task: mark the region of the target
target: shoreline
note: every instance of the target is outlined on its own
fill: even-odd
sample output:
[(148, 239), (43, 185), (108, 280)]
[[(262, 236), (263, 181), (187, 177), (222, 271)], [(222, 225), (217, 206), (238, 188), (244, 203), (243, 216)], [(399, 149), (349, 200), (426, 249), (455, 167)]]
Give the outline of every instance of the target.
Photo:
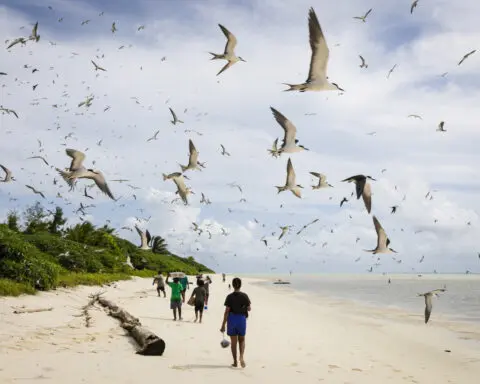
[[(35, 382), (40, 378), (49, 383), (100, 383), (115, 382), (119, 384), (150, 380), (161, 372), (162, 380), (192, 380), (213, 383), (265, 382), (288, 383), (292, 381), (367, 384), (379, 382), (394, 383), (474, 383), (480, 370), (480, 353), (477, 340), (461, 340), (457, 334), (441, 326), (437, 319), (426, 325), (421, 321), (421, 313), (416, 318), (402, 317), (391, 319), (388, 309), (375, 311), (325, 299), (312, 300), (312, 296), (292, 289), (288, 292), (280, 286), (258, 286), (264, 279), (242, 277), (244, 290), (252, 300), (252, 310), (248, 320), (246, 344), (246, 369), (232, 368), (230, 351), (219, 346), (222, 336), (219, 331), (224, 308), (223, 304), (232, 276), (227, 275), (227, 283), (223, 284), (220, 275), (212, 275), (209, 308), (204, 313), (204, 324), (193, 323), (194, 315), (192, 307), (184, 305), (183, 321), (173, 322), (168, 299), (158, 298), (151, 279), (136, 278), (116, 283), (106, 289), (105, 297), (125, 309), (166, 342), (166, 349), (163, 357), (136, 356), (134, 343), (114, 319), (98, 308), (91, 309), (91, 328), (85, 327), (83, 318), (78, 316), (82, 307), (87, 303), (89, 294), (99, 292), (99, 287), (83, 287), (53, 291), (31, 296), (0, 298), (0, 312), (3, 326), (0, 332), (0, 383)], [(53, 311), (25, 314), (14, 314), (13, 309), (23, 306), (30, 308), (53, 307)]]

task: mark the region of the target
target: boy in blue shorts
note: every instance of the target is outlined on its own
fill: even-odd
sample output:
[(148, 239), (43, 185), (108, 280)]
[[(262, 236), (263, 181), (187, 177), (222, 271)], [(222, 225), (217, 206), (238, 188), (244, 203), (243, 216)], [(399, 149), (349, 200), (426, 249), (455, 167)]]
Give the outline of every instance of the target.
[(238, 278), (234, 278), (232, 282), (234, 292), (226, 296), (224, 317), (220, 331), (223, 333), (225, 332), (225, 326), (227, 323), (227, 333), (231, 340), (231, 349), (233, 360), (232, 367), (237, 367), (237, 342), (239, 346), (240, 357), (239, 359), (242, 369), (246, 366), (244, 359), (246, 328), (246, 322), (248, 315), (248, 313), (251, 309), (251, 303), (247, 294), (240, 292), (241, 284), (241, 280)]

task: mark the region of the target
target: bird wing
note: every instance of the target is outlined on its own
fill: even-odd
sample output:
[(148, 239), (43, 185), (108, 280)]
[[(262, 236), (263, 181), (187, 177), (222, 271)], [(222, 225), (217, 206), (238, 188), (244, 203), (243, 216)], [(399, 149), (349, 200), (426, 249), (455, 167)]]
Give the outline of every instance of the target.
[(296, 175), (290, 158), (289, 157), (287, 164), (287, 174), (286, 185), (296, 186)]
[(143, 237), (143, 233), (137, 225), (135, 225), (135, 228), (140, 237)]
[[(371, 188), (370, 183), (369, 183), (365, 181), (364, 183), (365, 183), (363, 190), (362, 195), (363, 200), (368, 213), (372, 212), (371, 211)], [(357, 185), (357, 190), (358, 188), (358, 183)]]
[(175, 113), (172, 109), (172, 108), (169, 107), (169, 109), (172, 115), (174, 121), (177, 121), (177, 117)]
[(362, 178), (357, 178), (355, 179), (356, 183), (356, 191), (357, 199), (359, 199), (361, 195), (362, 196), (366, 183), (366, 178), (364, 177)]
[(227, 38), (227, 42), (225, 47), (224, 54), (233, 54), (237, 41), (236, 37), (227, 29), (222, 25), (218, 24), (220, 28), (226, 37)]
[(377, 235), (377, 248), (384, 248), (387, 244), (388, 239), (386, 234), (383, 228), (378, 220), (375, 216), (373, 216), (373, 220), (375, 228)]
[(197, 164), (198, 158), (198, 152), (195, 147), (192, 140), (190, 138), (189, 143), (189, 154), (190, 152), (189, 161), (189, 165), (195, 166)]
[(70, 166), (70, 171), (73, 171), (78, 169), (82, 167), (83, 162), (86, 156), (83, 152), (78, 151), (74, 149), (66, 149), (66, 153), (70, 158), (71, 156), (72, 160)]
[(4, 172), (5, 172), (6, 176), (8, 176), (10, 172), (6, 167), (1, 164), (0, 165), (0, 169), (1, 167)]
[(216, 76), (220, 75), (222, 73), (227, 70), (227, 69), (233, 65), (233, 62), (229, 61), (230, 62), (227, 62), (217, 74)]
[(37, 35), (38, 26), (38, 22), (37, 21), (32, 30), (32, 37), (36, 37)]
[(416, 6), (417, 6), (418, 0), (416, 0), (411, 4), (411, 8), (410, 11), (412, 15), (413, 13), (413, 11)]
[(369, 9), (366, 13), (363, 18), (366, 19), (370, 13), (371, 13), (373, 9), (371, 9), (373, 8)]
[(428, 294), (425, 294), (425, 313), (424, 311), (425, 319), (425, 324), (428, 322), (431, 314), (432, 308), (432, 295)]
[(309, 14), (309, 39), (312, 52), (309, 73), (307, 80), (307, 82), (311, 82), (322, 79), (325, 80), (329, 55), (329, 50), (325, 38), (314, 10), (310, 7)]
[(152, 237), (148, 230), (147, 229), (145, 233), (146, 237), (147, 245), (149, 244), (152, 238)]
[(100, 190), (113, 200), (115, 200), (115, 199), (107, 184), (105, 179), (102, 173), (98, 172), (93, 176), (93, 179)]
[(277, 110), (272, 107), (270, 107), (275, 119), (279, 125), (283, 128), (284, 132), (284, 140), (283, 145), (286, 146), (288, 142), (289, 143), (295, 143), (296, 133), (297, 131), (295, 126), (282, 114)]
[(362, 62), (362, 66), (363, 65), (365, 64), (365, 60), (360, 54), (359, 56)]
[(320, 173), (314, 172), (310, 172), (310, 174), (320, 179), (321, 179), (322, 175)]

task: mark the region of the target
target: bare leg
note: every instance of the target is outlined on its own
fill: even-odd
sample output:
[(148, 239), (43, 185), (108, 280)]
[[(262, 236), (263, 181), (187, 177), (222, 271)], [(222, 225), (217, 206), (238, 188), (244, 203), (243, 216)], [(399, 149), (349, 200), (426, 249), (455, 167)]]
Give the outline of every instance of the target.
[(230, 336), (231, 340), (231, 351), (233, 359), (234, 363), (233, 361), (232, 367), (236, 367), (238, 366), (237, 361), (237, 343), (238, 337), (236, 336)]
[(198, 322), (202, 323), (203, 311), (200, 311), (200, 321)]
[(177, 313), (176, 309), (173, 309), (173, 311), (174, 319), (172, 320), (176, 321), (177, 318), (176, 311)]
[(178, 309), (179, 316), (179, 320), (182, 320), (182, 311), (180, 306)]
[(240, 358), (240, 363), (242, 368), (245, 368), (246, 365), (244, 360), (245, 342), (245, 336), (239, 336), (238, 338), (239, 342)]
[(198, 310), (195, 309), (195, 321), (193, 322), (197, 322), (198, 320)]

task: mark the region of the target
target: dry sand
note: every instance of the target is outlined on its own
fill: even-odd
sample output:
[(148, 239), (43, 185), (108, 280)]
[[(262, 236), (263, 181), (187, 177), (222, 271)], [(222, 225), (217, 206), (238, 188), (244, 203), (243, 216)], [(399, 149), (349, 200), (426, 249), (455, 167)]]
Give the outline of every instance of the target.
[[(149, 278), (116, 283), (114, 287), (108, 287), (105, 296), (139, 318), (143, 324), (166, 341), (166, 349), (162, 358), (135, 355), (135, 344), (102, 308), (91, 309), (92, 321), (91, 328), (85, 328), (85, 319), (78, 316), (90, 293), (99, 292), (99, 287), (82, 287), (72, 290), (61, 289), (37, 295), (14, 298), (0, 298), (0, 383), (93, 383), (186, 382), (210, 383), (291, 383), (296, 380), (306, 383), (350, 384), (403, 383), (440, 384), (445, 383), (468, 384), (478, 383), (480, 375), (480, 328), (472, 325), (458, 325), (435, 322), (435, 311), (428, 325), (423, 324), (421, 313), (412, 315), (389, 311), (375, 310), (356, 305), (320, 299), (312, 301), (307, 295), (293, 292), (289, 287), (257, 285), (255, 279), (244, 279), (244, 289), (252, 300), (252, 311), (248, 323), (246, 346), (246, 369), (230, 368), (231, 361), (230, 350), (220, 348), (221, 334), (219, 330), (224, 309), (223, 305), (228, 289), (219, 276), (213, 276), (209, 309), (204, 312), (204, 324), (193, 323), (194, 315), (192, 307), (184, 305), (184, 321), (173, 322), (168, 299), (158, 298)], [(15, 309), (23, 306), (30, 309), (54, 307), (50, 312), (14, 314)]]

